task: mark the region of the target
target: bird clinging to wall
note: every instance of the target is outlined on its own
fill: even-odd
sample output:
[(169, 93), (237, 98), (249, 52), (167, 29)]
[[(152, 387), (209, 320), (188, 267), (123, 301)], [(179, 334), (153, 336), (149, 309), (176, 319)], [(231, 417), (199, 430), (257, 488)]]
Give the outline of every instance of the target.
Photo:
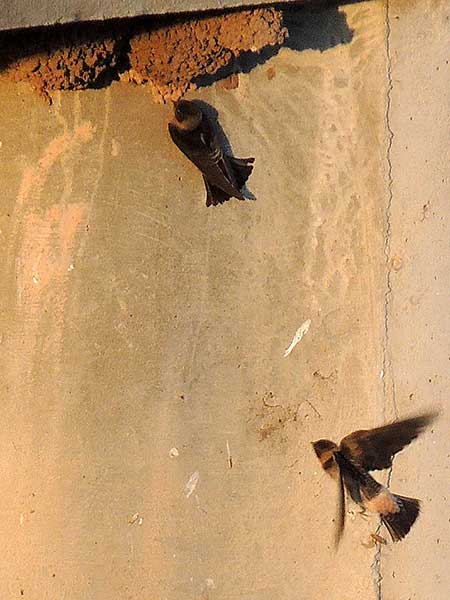
[(210, 118), (202, 108), (194, 102), (185, 100), (178, 100), (174, 105), (174, 120), (169, 123), (169, 133), (174, 143), (201, 172), (204, 180), (207, 195), (206, 200), (206, 206), (221, 204), (233, 197), (244, 200), (245, 198), (241, 191), (253, 169), (254, 158), (241, 159), (230, 156), (223, 151), (213, 124)]

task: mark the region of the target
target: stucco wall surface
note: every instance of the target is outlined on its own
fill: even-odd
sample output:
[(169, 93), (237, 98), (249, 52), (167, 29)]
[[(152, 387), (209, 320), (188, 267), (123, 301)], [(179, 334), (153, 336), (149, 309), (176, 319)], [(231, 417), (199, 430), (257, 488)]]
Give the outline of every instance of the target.
[[(0, 83), (0, 176), (2, 184), (0, 227), (4, 260), (0, 264), (1, 457), (0, 534), (3, 546), (0, 598), (107, 600), (112, 598), (182, 600), (352, 600), (447, 599), (449, 586), (448, 474), (450, 450), (448, 400), (449, 345), (448, 276), (450, 269), (448, 197), (449, 70), (445, 51), (450, 25), (447, 1), (416, 2), (363, 2), (314, 12), (298, 10), (288, 43), (274, 57), (240, 77), (237, 89), (215, 85), (194, 95), (215, 107), (236, 155), (257, 158), (248, 186), (257, 201), (233, 201), (207, 210), (201, 176), (170, 141), (166, 126), (171, 107), (153, 103), (148, 90), (116, 82), (103, 90), (57, 93), (50, 108), (23, 84)], [(437, 425), (396, 459), (391, 478), (394, 491), (423, 499), (423, 513), (405, 541), (376, 550), (366, 542), (379, 523), (352, 513), (338, 554), (332, 548), (335, 488), (318, 464), (309, 442), (322, 437), (338, 439), (351, 431), (436, 405), (443, 411)], [(310, 318), (309, 330), (287, 358), (283, 355), (299, 326)]]

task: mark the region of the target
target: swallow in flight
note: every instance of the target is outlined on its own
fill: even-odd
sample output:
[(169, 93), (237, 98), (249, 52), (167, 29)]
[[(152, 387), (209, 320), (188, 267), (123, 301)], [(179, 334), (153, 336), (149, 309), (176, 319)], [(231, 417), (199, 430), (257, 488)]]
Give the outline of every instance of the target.
[(178, 100), (174, 105), (174, 119), (168, 126), (170, 135), (174, 143), (197, 168), (201, 171), (206, 189), (206, 206), (221, 204), (233, 197), (243, 200), (246, 200), (241, 191), (253, 169), (254, 158), (239, 159), (226, 154), (221, 147), (214, 124), (204, 110), (195, 102), (184, 100)]
[(437, 413), (427, 413), (368, 430), (358, 430), (344, 437), (338, 445), (329, 440), (322, 439), (312, 443), (315, 452), (324, 470), (334, 479), (338, 481), (338, 512), (335, 542), (338, 545), (343, 532), (345, 521), (345, 489), (351, 498), (356, 503), (365, 511), (377, 513), (389, 532), (394, 543), (405, 537), (418, 517), (420, 509), (419, 500), (394, 494), (386, 487), (379, 483), (370, 475), (369, 471), (391, 468), (394, 455), (404, 448), (428, 427), (436, 417)]

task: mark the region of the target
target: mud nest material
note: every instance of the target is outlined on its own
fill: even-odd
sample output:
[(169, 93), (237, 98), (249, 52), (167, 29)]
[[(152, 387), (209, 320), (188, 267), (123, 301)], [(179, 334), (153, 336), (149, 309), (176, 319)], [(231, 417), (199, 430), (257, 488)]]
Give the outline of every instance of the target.
[(49, 32), (43, 31), (29, 35), (16, 36), (6, 45), (7, 53), (3, 50), (0, 55), (0, 65), (3, 65), (6, 77), (15, 81), (28, 81), (37, 92), (45, 97), (49, 98), (54, 90), (77, 90), (101, 87), (115, 78), (120, 54), (120, 43), (112, 37), (100, 35), (96, 32), (85, 33), (77, 27), (69, 30), (56, 29)]
[(75, 90), (103, 87), (116, 78), (137, 84), (150, 84), (155, 99), (162, 101), (178, 98), (201, 82), (202, 76), (210, 76), (231, 63), (244, 52), (260, 52), (264, 47), (281, 45), (288, 34), (282, 23), (282, 12), (273, 8), (261, 8), (253, 10), (244, 10), (211, 16), (191, 16), (163, 22), (149, 19), (116, 24), (82, 25), (47, 29), (36, 32), (22, 32), (0, 40), (0, 68), (3, 77), (17, 81), (29, 81), (36, 91), (49, 99), (54, 90)]
[(130, 68), (127, 75), (135, 83), (150, 83), (153, 91), (157, 97), (176, 99), (196, 85), (195, 81), (200, 79), (204, 75), (212, 75), (231, 62), (244, 52), (258, 52), (266, 46), (282, 45), (287, 34), (282, 24), (282, 15), (280, 11), (270, 8), (243, 11), (217, 16), (187, 20), (133, 36), (130, 42)]

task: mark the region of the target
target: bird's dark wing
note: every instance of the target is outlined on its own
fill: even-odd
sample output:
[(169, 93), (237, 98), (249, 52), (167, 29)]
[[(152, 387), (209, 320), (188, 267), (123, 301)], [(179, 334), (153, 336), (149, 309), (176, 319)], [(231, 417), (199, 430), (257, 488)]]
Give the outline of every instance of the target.
[(340, 448), (344, 455), (366, 470), (377, 470), (391, 467), (393, 456), (401, 450), (418, 436), (436, 417), (437, 413), (428, 413), (369, 430), (358, 430), (347, 436), (341, 441)]
[(207, 125), (192, 132), (182, 131), (173, 124), (169, 122), (169, 132), (173, 141), (189, 160), (194, 163), (211, 185), (221, 190), (230, 196), (240, 199), (244, 199), (237, 185), (236, 180), (232, 171), (216, 137)]
[(337, 510), (336, 517), (336, 522), (335, 537), (334, 541), (336, 550), (338, 548), (345, 526), (345, 494), (343, 477), (342, 476), (341, 470), (339, 467), (338, 488)]

